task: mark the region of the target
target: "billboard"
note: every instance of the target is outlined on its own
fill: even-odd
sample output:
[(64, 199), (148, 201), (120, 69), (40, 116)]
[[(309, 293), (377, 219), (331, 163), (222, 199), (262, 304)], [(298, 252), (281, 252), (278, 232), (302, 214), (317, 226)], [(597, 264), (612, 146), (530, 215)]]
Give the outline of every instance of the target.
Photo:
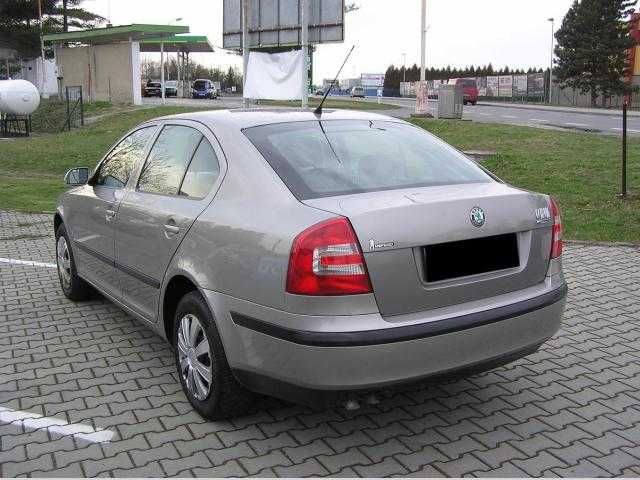
[(366, 88), (383, 87), (384, 84), (385, 74), (361, 74), (361, 85)]
[(528, 97), (533, 98), (544, 98), (545, 94), (545, 77), (544, 73), (536, 73), (528, 75), (528, 84), (527, 88), (528, 92)]
[(498, 97), (499, 89), (499, 77), (497, 76), (489, 76), (491, 77), (487, 77), (486, 96), (489, 97)]
[(479, 96), (484, 97), (488, 96), (487, 95), (487, 78), (485, 77), (477, 77), (476, 80), (479, 93)]
[(527, 75), (513, 75), (513, 97), (527, 97)]
[(501, 97), (509, 98), (513, 96), (513, 78), (511, 75), (499, 76), (499, 85), (498, 96)]
[[(293, 46), (301, 44), (300, 0), (250, 0), (250, 23), (249, 28), (250, 38), (249, 47), (254, 48), (265, 48), (283, 46)], [(314, 1), (306, 0), (309, 7), (308, 23), (309, 27), (308, 34), (309, 43), (343, 42), (344, 38), (344, 0), (330, 0)], [(242, 48), (242, 0), (223, 0), (223, 48)]]

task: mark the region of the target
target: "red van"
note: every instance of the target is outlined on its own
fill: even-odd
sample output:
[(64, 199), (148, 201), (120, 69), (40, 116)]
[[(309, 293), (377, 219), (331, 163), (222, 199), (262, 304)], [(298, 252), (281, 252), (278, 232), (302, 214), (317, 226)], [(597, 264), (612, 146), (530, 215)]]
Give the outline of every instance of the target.
[(464, 105), (471, 103), (472, 105), (476, 105), (478, 100), (479, 92), (475, 78), (460, 78), (458, 79), (453, 79), (449, 82), (456, 85), (460, 82), (463, 86), (464, 100)]

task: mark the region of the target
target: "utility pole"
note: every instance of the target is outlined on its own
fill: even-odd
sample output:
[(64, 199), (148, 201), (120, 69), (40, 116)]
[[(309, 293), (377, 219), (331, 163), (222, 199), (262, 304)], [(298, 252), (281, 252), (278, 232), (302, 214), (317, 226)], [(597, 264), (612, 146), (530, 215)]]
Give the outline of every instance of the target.
[(242, 39), (243, 61), (243, 108), (248, 108), (248, 100), (246, 97), (246, 88), (248, 64), (249, 60), (250, 43), (249, 34), (250, 12), (250, 0), (242, 0)]
[(160, 63), (161, 75), (161, 104), (165, 104), (165, 75), (164, 52), (164, 46), (163, 35), (160, 35), (160, 49), (161, 59)]
[(309, 18), (308, 4), (308, 0), (300, 0), (301, 14), (301, 46), (303, 55), (302, 78), (302, 92), (301, 106), (303, 109), (308, 108), (308, 72), (307, 59), (309, 51), (308, 46), (308, 16)]
[(552, 17), (547, 20), (551, 23), (551, 41), (550, 62), (549, 81), (548, 100), (551, 105), (552, 95), (551, 96), (552, 89), (553, 67), (554, 49), (554, 18)]
[(426, 17), (427, 13), (426, 6), (426, 0), (422, 0), (421, 15), (421, 58), (420, 81), (424, 82), (426, 78), (426, 36), (427, 30)]
[(46, 82), (46, 74), (45, 70), (46, 66), (45, 61), (44, 42), (43, 37), (43, 24), (42, 9), (41, 0), (38, 0), (38, 12), (39, 20), (40, 36), (41, 58), (42, 76), (41, 74), (42, 81), (41, 91), (40, 93), (43, 97), (45, 92), (44, 93)]

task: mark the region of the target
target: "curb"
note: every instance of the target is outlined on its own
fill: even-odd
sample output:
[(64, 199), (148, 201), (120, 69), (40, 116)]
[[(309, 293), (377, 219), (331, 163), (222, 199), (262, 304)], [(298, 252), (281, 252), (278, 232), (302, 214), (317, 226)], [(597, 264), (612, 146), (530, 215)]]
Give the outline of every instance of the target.
[[(541, 106), (524, 104), (508, 103), (488, 103), (479, 101), (477, 105), (482, 106), (504, 108), (518, 108), (526, 110), (530, 110), (550, 112), (570, 113), (584, 115), (596, 115), (620, 117), (622, 116), (622, 110), (617, 110), (587, 111), (576, 109), (572, 109), (569, 107), (555, 107), (551, 108), (548, 106)], [(640, 112), (628, 112), (628, 117), (640, 117)]]

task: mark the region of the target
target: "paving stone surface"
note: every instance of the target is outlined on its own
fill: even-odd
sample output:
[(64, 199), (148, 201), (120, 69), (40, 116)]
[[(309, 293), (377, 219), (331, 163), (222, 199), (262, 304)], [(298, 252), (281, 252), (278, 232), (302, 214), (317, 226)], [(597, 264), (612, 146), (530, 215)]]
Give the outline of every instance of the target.
[[(563, 258), (570, 291), (562, 330), (538, 352), (507, 366), (462, 380), (381, 393), (381, 403), (352, 412), (336, 409), (319, 412), (266, 399), (251, 416), (224, 422), (206, 422), (194, 412), (182, 393), (176, 377), (173, 356), (165, 342), (113, 305), (100, 298), (76, 304), (63, 298), (54, 269), (46, 265), (54, 262), (51, 216), (0, 212), (0, 476), (290, 476), (585, 476), (640, 475), (640, 250), (632, 247), (569, 245)], [(36, 265), (6, 263), (7, 258), (43, 263)]]

